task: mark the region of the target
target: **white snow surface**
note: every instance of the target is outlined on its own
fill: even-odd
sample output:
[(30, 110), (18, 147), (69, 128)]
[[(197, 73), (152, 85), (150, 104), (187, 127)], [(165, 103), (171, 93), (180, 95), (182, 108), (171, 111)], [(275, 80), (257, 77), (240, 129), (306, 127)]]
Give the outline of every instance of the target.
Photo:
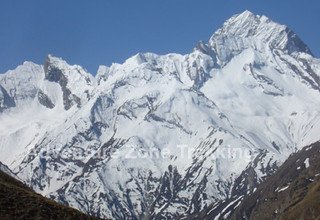
[(310, 165), (309, 158), (306, 158), (304, 162), (306, 168), (308, 168)]

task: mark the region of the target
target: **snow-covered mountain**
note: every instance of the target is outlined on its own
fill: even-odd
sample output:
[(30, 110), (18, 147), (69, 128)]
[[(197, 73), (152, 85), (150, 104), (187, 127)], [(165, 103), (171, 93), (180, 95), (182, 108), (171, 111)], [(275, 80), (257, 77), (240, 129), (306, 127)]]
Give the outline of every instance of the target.
[(117, 219), (139, 219), (143, 218), (164, 219), (196, 213), (213, 204), (230, 199), (238, 199), (254, 190), (257, 184), (270, 174), (293, 152), (320, 139), (320, 60), (314, 57), (308, 48), (292, 30), (265, 17), (247, 11), (232, 17), (223, 24), (222, 28), (215, 32), (208, 42), (199, 42), (190, 54), (182, 55), (178, 54), (158, 55), (150, 53), (137, 54), (121, 64), (100, 67), (95, 77), (79, 66), (70, 65), (61, 59), (49, 55), (43, 66), (28, 62), (0, 76), (0, 161), (4, 163), (37, 192), (90, 214)]

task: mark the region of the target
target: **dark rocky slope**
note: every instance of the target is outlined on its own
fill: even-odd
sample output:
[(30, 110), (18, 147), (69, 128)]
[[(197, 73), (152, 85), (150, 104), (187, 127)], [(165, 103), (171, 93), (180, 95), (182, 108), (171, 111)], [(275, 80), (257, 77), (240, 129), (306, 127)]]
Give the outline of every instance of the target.
[(304, 148), (300, 151), (290, 156), (287, 160), (278, 170), (275, 174), (271, 176), (263, 183), (262, 183), (254, 193), (243, 200), (239, 207), (235, 210), (230, 219), (309, 219), (320, 219), (320, 141)]
[(36, 193), (32, 190), (19, 181), (10, 176), (4, 172), (0, 171), (0, 220), (25, 220), (44, 219), (48, 220), (51, 219), (55, 219), (82, 220), (93, 220), (98, 218), (91, 217), (84, 214), (76, 210), (59, 204)]

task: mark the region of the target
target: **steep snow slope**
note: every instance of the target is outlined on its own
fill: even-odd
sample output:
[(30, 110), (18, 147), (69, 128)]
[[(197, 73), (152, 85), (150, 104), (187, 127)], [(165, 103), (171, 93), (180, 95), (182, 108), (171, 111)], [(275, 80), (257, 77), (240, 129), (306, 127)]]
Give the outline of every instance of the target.
[(22, 179), (39, 192), (88, 213), (117, 219), (150, 217), (156, 219), (168, 218), (198, 212), (213, 203), (242, 196), (252, 191), (256, 185), (275, 170), (292, 152), (320, 139), (318, 132), (320, 128), (320, 60), (314, 58), (306, 45), (286, 26), (280, 25), (263, 16), (258, 16), (247, 11), (229, 19), (210, 39), (208, 43), (200, 42), (191, 54), (183, 55), (176, 54), (160, 55), (149, 53), (135, 55), (122, 64), (114, 64), (109, 67), (101, 66), (95, 78), (79, 66), (72, 66), (59, 58), (48, 56), (44, 66), (27, 63), (0, 76), (0, 151), (0, 161), (6, 164)]

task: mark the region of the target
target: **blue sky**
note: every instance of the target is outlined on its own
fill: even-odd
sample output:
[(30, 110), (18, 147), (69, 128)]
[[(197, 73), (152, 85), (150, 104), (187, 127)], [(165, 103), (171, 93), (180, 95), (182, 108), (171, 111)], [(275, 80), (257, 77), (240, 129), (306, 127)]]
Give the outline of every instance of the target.
[(100, 64), (109, 65), (114, 62), (121, 62), (138, 52), (151, 52), (162, 54), (173, 52), (184, 54), (190, 52), (199, 40), (207, 41), (217, 28), (228, 18), (247, 9), (257, 14), (263, 14), (280, 23), (285, 24), (295, 31), (310, 48), (318, 58), (320, 54), (320, 1), (316, 0), (299, 1), (295, 0), (286, 1), (272, 0), (227, 0), (223, 1), (205, 0), (81, 0), (1, 0), (0, 7), (0, 73), (4, 73), (7, 69), (12, 69), (26, 60), (42, 64), (47, 54), (51, 53), (56, 56), (62, 57), (71, 64), (80, 64), (94, 74)]

